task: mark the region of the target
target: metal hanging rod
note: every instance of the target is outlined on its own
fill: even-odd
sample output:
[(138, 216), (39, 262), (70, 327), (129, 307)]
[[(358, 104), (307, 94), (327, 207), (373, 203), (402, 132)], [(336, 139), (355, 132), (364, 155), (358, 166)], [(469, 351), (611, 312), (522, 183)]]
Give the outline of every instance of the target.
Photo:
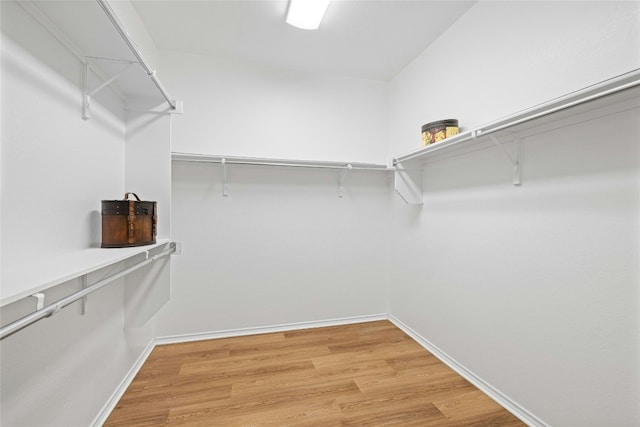
[(109, 4), (106, 0), (97, 0), (99, 5), (129, 48), (147, 74), (165, 99), (172, 109), (176, 109), (176, 101), (172, 99), (160, 81), (156, 78), (156, 70), (152, 68), (144, 58), (141, 52), (132, 39)]
[(143, 261), (105, 278), (64, 298), (46, 306), (5, 326), (0, 329), (0, 340), (5, 338), (38, 321), (46, 317), (53, 315), (65, 307), (79, 300), (109, 284), (110, 283), (123, 277), (134, 271), (154, 262), (158, 259), (176, 252), (176, 246), (174, 242), (170, 242), (170, 247)]
[(403, 162), (422, 157), (481, 137), (493, 133), (503, 130), (583, 104), (630, 89), (640, 86), (640, 68), (630, 72), (585, 88), (498, 120), (491, 122), (472, 130), (467, 131), (436, 144), (419, 149), (393, 159), (393, 165)]
[(232, 157), (212, 155), (172, 152), (172, 160), (177, 161), (194, 162), (228, 164), (270, 166), (293, 167), (307, 168), (330, 169), (364, 170), (387, 171), (394, 170), (386, 165), (370, 163), (338, 162), (328, 161), (314, 161), (264, 158), (238, 157)]

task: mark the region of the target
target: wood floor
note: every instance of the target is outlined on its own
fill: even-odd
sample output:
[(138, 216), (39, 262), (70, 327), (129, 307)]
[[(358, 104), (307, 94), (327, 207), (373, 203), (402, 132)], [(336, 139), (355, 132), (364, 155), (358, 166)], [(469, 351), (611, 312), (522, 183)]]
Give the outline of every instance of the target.
[(519, 420), (446, 366), (388, 321), (381, 321), (341, 326), (158, 346), (153, 351), (107, 421), (105, 426), (279, 426), (524, 426)]

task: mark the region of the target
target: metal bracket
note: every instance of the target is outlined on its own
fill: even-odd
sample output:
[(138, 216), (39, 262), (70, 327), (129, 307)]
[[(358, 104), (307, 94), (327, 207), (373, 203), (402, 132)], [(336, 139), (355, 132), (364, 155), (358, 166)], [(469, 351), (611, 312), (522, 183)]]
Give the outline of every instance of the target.
[(60, 312), (63, 307), (64, 306), (60, 303), (59, 303), (55, 305), (55, 306), (49, 315), (49, 316), (53, 316), (53, 315), (58, 313), (59, 312)]
[(521, 186), (521, 141), (518, 134), (514, 134), (513, 140), (514, 144), (514, 150), (515, 152), (513, 157), (504, 147), (503, 144), (498, 142), (494, 135), (490, 134), (488, 136), (495, 145), (500, 148), (503, 153), (509, 162), (512, 166), (513, 170), (513, 177), (512, 181), (513, 185), (517, 186)]
[[(139, 63), (135, 61), (122, 60), (109, 58), (91, 57), (86, 57), (84, 63), (83, 86), (83, 106), (82, 119), (87, 120), (91, 118), (91, 111), (90, 109), (91, 97), (120, 77), (134, 65)], [(110, 61), (125, 63), (126, 65), (122, 70), (112, 77), (105, 81), (97, 87), (92, 90), (89, 89), (89, 74), (91, 67), (88, 59)]]
[(227, 180), (228, 182), (227, 175), (227, 165), (225, 157), (221, 160), (222, 170), (223, 185), (223, 189), (222, 193), (223, 197), (227, 197), (228, 195), (228, 189)]
[(423, 169), (422, 165), (416, 165), (414, 160), (413, 164), (408, 167), (407, 168), (406, 163), (395, 163), (394, 182), (394, 189), (407, 204), (416, 205), (423, 205)]
[(172, 254), (175, 255), (182, 255), (183, 251), (183, 242), (172, 242), (173, 247), (175, 247), (175, 252)]
[(44, 308), (45, 295), (42, 293), (37, 293), (30, 296), (33, 297), (37, 299), (36, 306), (36, 310), (40, 310)]
[[(89, 297), (85, 296), (81, 299), (81, 315), (85, 315), (87, 311), (87, 304), (88, 298)], [(82, 276), (82, 288), (83, 290), (87, 288), (88, 286), (88, 277), (86, 274)]]
[(343, 197), (344, 188), (344, 184), (346, 180), (347, 175), (352, 169), (352, 165), (348, 164), (344, 171), (343, 171), (339, 177), (338, 188), (338, 197), (341, 198)]

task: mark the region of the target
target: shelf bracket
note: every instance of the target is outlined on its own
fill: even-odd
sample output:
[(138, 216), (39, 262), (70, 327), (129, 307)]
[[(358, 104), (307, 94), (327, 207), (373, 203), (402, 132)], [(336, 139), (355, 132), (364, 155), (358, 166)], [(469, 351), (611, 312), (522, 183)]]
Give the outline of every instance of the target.
[(45, 296), (43, 293), (36, 293), (30, 296), (33, 297), (37, 299), (36, 306), (36, 310), (40, 310), (44, 308)]
[(515, 151), (513, 156), (505, 149), (504, 145), (497, 141), (494, 135), (490, 134), (488, 136), (495, 145), (500, 148), (503, 153), (511, 165), (513, 170), (513, 174), (512, 183), (515, 186), (521, 186), (521, 140), (518, 134), (514, 134), (513, 140), (514, 144), (514, 151)]
[(343, 197), (344, 187), (345, 182), (348, 174), (352, 169), (352, 165), (348, 164), (344, 171), (340, 174), (339, 178), (338, 187), (338, 197), (341, 198)]
[(402, 163), (397, 162), (395, 165), (394, 180), (394, 189), (407, 204), (416, 205), (423, 205), (423, 185), (422, 181), (423, 177), (423, 169), (421, 165), (414, 164), (407, 167)]
[(516, 186), (521, 186), (521, 148), (522, 142), (518, 135), (516, 135), (514, 140), (515, 144), (515, 161), (513, 164), (513, 179), (512, 183)]
[[(87, 120), (91, 118), (91, 97), (112, 83), (128, 71), (133, 65), (138, 63), (134, 61), (120, 60), (116, 59), (93, 57), (86, 57), (84, 62), (83, 85), (83, 104), (82, 119)], [(122, 70), (92, 90), (89, 89), (89, 75), (91, 70), (89, 59), (119, 62), (126, 64)]]
[(221, 162), (222, 168), (223, 188), (222, 193), (223, 197), (227, 197), (228, 195), (228, 186), (227, 181), (228, 183), (227, 172), (227, 166), (226, 159), (222, 158)]
[[(85, 315), (87, 311), (87, 304), (88, 298), (89, 297), (85, 296), (81, 299), (81, 315)], [(87, 288), (88, 286), (88, 276), (89, 275), (85, 274), (82, 277), (82, 288), (83, 290)]]

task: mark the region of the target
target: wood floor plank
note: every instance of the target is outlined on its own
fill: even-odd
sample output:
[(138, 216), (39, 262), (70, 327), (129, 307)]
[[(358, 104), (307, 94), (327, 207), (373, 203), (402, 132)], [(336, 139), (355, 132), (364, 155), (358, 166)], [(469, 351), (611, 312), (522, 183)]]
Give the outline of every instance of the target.
[(359, 394), (359, 390), (353, 381), (342, 381), (322, 384), (310, 384), (305, 386), (282, 389), (275, 389), (260, 395), (253, 394), (245, 398), (232, 397), (226, 402), (217, 402), (213, 404), (191, 405), (170, 410), (170, 414), (166, 423), (179, 425), (185, 421), (194, 422), (199, 422), (204, 419), (217, 420), (221, 426), (232, 425), (239, 419), (250, 419), (254, 425), (261, 425), (271, 420), (267, 416), (274, 413), (286, 414), (299, 413), (301, 407), (309, 406), (311, 402), (326, 401), (331, 397)]
[(370, 398), (363, 397), (360, 401), (340, 404), (345, 420), (345, 426), (400, 426), (423, 425), (426, 420), (445, 420), (445, 417), (432, 402), (428, 401), (426, 397), (414, 394), (408, 395), (406, 394), (402, 396), (398, 395)]
[(520, 426), (524, 424), (445, 365), (387, 320), (348, 325), (157, 346), (152, 353), (106, 422), (106, 427), (193, 426), (246, 427), (250, 426), (279, 427), (424, 426)]
[(347, 364), (335, 367), (292, 372), (293, 373), (268, 377), (258, 378), (238, 382), (233, 385), (232, 394), (234, 396), (241, 395), (248, 396), (252, 393), (267, 393), (272, 390), (283, 388), (294, 388), (303, 385), (318, 383), (348, 381), (352, 381), (358, 378), (365, 378), (373, 376), (379, 376), (383, 374), (394, 375), (395, 371), (382, 360), (377, 360), (359, 364)]

